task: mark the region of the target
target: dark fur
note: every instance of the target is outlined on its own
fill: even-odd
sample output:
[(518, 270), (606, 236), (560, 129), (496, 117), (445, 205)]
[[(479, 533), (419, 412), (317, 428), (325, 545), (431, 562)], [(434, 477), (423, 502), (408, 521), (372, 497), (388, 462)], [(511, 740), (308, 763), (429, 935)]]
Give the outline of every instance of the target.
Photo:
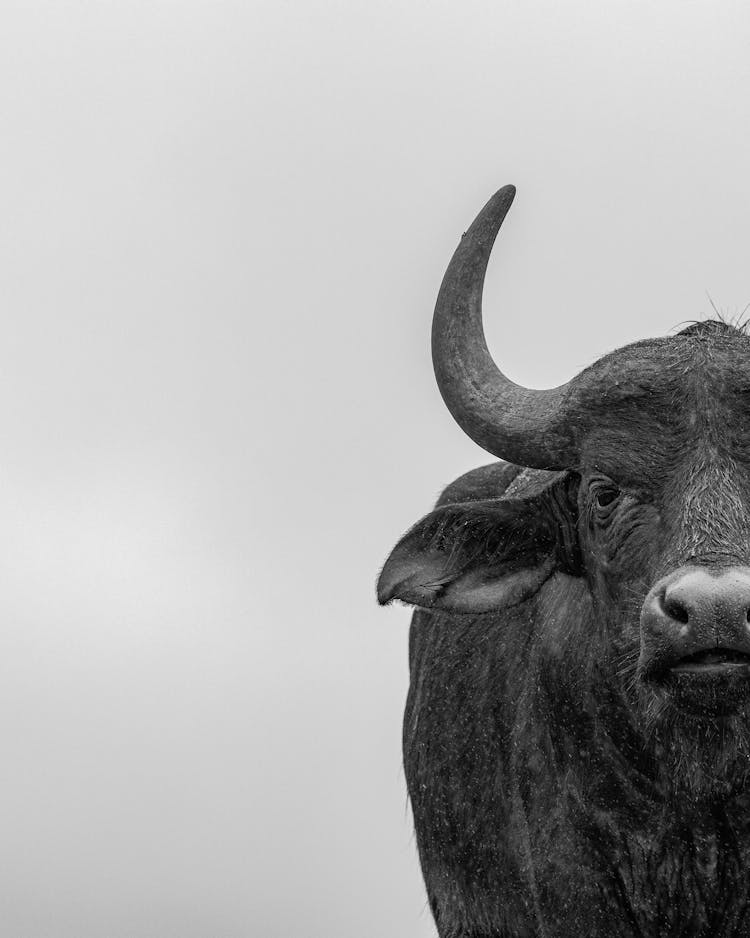
[[(410, 639), (411, 683), (404, 721), (405, 766), (425, 883), (441, 938), (628, 936), (750, 936), (750, 707), (744, 703), (726, 717), (686, 715), (663, 690), (642, 678), (639, 616), (644, 598), (656, 580), (686, 563), (718, 567), (750, 563), (750, 345), (743, 331), (714, 321), (693, 325), (678, 336), (636, 344), (597, 362), (601, 392), (584, 403), (599, 418), (581, 441), (582, 462), (565, 473), (543, 473), (499, 463), (468, 474), (445, 490), (437, 510), (403, 538), (383, 572), (381, 599), (400, 598), (431, 608), (415, 612)], [(520, 593), (505, 586), (523, 566), (546, 572)], [(622, 493), (611, 505), (597, 505), (597, 493), (615, 481)], [(468, 595), (477, 612), (457, 615), (452, 604)], [(416, 573), (422, 556), (429, 558), (429, 591)], [(503, 589), (497, 612), (479, 606)], [(617, 363), (618, 383), (607, 384), (608, 363)], [(622, 360), (632, 363), (623, 382)]]

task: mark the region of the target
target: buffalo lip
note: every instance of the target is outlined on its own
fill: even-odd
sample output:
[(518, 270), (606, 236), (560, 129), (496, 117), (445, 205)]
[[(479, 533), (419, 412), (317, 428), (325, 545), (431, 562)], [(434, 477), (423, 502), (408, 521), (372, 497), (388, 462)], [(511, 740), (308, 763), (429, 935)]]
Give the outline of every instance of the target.
[(690, 674), (712, 676), (718, 676), (750, 668), (750, 654), (722, 648), (708, 649), (680, 659), (668, 667), (669, 671), (675, 674)]
[(750, 654), (724, 648), (712, 648), (676, 660), (664, 669), (660, 683), (674, 705), (680, 710), (692, 716), (714, 719), (728, 717), (746, 707), (750, 698)]

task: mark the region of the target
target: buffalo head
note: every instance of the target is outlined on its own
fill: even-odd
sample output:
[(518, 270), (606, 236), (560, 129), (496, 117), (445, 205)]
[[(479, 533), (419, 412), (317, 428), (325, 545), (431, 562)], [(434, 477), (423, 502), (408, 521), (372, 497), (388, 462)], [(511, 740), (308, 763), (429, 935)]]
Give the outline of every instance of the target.
[(545, 391), (528, 390), (508, 380), (491, 359), (483, 336), (481, 299), (485, 271), (494, 240), (516, 192), (508, 185), (489, 201), (460, 243), (445, 276), (437, 302), (433, 327), (433, 362), (441, 394), (458, 423), (485, 450), (523, 469), (503, 492), (484, 491), (464, 499), (458, 487), (401, 539), (386, 562), (378, 585), (380, 602), (397, 599), (430, 611), (462, 615), (484, 615), (530, 604), (553, 578), (576, 580), (577, 613), (596, 636), (596, 665), (607, 673), (645, 740), (656, 740), (671, 771), (695, 775), (690, 765), (722, 758), (733, 762), (750, 749), (750, 338), (742, 330), (721, 322), (700, 322), (673, 336), (637, 342), (605, 356), (563, 386)]

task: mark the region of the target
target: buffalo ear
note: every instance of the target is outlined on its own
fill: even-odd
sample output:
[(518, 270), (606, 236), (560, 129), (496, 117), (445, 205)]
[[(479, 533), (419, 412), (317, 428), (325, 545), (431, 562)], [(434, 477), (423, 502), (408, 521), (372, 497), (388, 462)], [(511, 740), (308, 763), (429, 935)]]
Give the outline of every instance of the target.
[(396, 546), (385, 564), (378, 582), (378, 600), (383, 605), (395, 599), (426, 609), (469, 614), (484, 613), (519, 604), (533, 595), (557, 569), (578, 574), (574, 503), (570, 497), (568, 475), (561, 472), (543, 489), (526, 498), (494, 498), (439, 507), (412, 527)]

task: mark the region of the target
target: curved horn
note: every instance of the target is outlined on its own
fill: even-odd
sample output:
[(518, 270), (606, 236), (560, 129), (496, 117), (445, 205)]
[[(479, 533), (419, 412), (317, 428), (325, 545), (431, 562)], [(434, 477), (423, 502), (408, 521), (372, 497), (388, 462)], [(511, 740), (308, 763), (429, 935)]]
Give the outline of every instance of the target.
[(499, 190), (487, 203), (462, 239), (447, 269), (438, 297), (433, 320), (432, 341), (433, 364), (439, 388), (447, 407), (463, 430), (486, 451), (501, 458), (528, 467), (551, 469), (567, 468), (575, 463), (576, 455), (569, 434), (564, 432), (563, 403), (568, 384), (549, 390), (531, 390), (516, 384), (506, 377), (495, 364), (487, 348), (482, 322), (482, 295), (485, 273), (494, 241), (515, 196), (515, 186), (509, 185)]

